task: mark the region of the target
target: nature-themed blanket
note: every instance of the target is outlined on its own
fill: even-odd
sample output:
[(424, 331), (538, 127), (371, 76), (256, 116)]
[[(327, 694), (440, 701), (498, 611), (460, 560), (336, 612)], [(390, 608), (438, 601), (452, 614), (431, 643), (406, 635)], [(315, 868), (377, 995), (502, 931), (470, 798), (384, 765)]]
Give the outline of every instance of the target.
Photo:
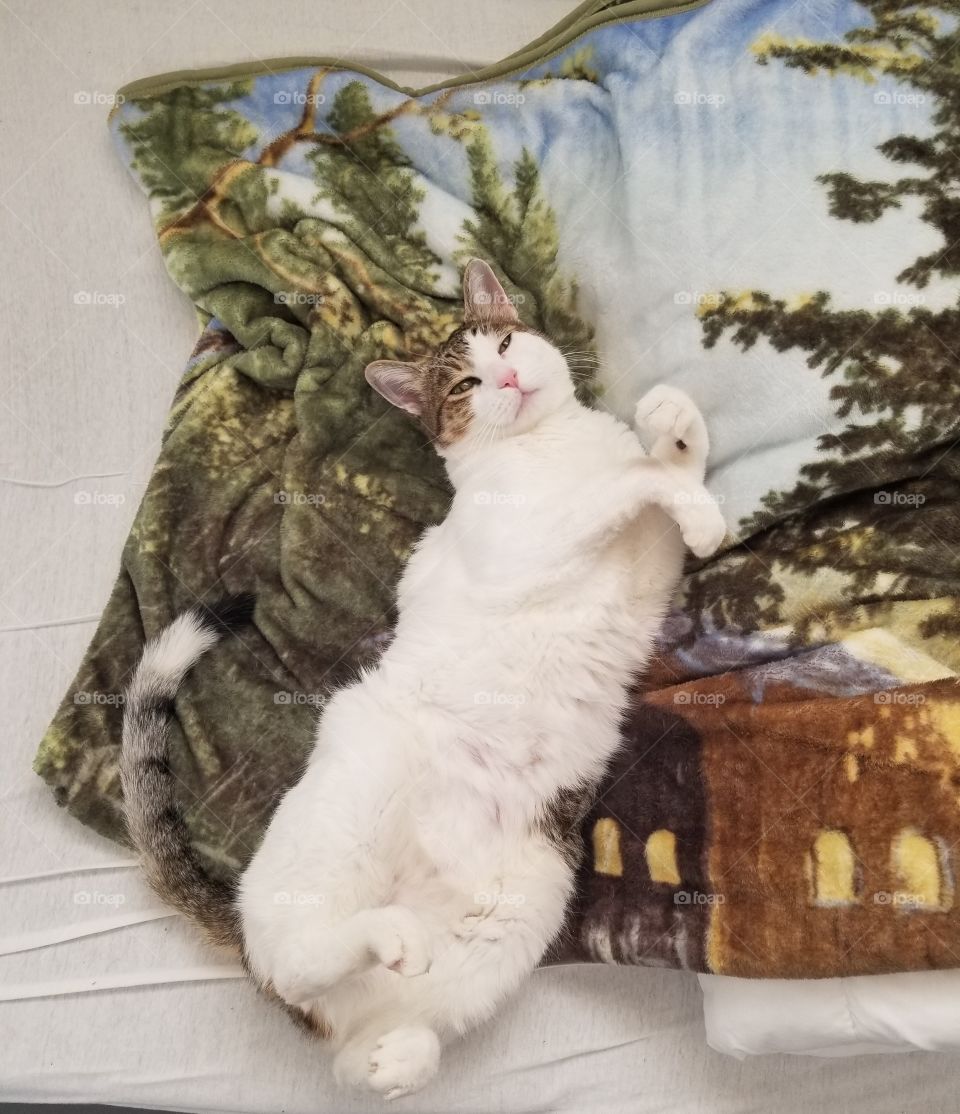
[(624, 730), (624, 747), (584, 826), (585, 865), (562, 956), (759, 976), (814, 976), (960, 966), (960, 649), (960, 322), (957, 281), (960, 270), (960, 0), (728, 0), (650, 14), (645, 3), (586, 3), (534, 46), (473, 79), (411, 93), (373, 75), (320, 60), (157, 79), (127, 88), (111, 122), (121, 155), (148, 196), (167, 270), (202, 315), (203, 331), (174, 399), (162, 449), (123, 555), (121, 573), (85, 660), (41, 746), (35, 767), (76, 817), (122, 840), (117, 763), (123, 686), (145, 640), (192, 601), (254, 591), (256, 621), (203, 660), (177, 700), (173, 764), (195, 843), (213, 869), (231, 875), (249, 858), (281, 792), (298, 777), (325, 694), (374, 659), (391, 636), (395, 582), (419, 532), (443, 516), (450, 493), (438, 460), (415, 427), (365, 386), (366, 362), (427, 351), (457, 325), (461, 265), (473, 254), (491, 261), (524, 317), (568, 350), (586, 397), (626, 418), (646, 388), (661, 380), (683, 386), (705, 410), (713, 441), (709, 486), (722, 501), (731, 536), (715, 559), (692, 564)]

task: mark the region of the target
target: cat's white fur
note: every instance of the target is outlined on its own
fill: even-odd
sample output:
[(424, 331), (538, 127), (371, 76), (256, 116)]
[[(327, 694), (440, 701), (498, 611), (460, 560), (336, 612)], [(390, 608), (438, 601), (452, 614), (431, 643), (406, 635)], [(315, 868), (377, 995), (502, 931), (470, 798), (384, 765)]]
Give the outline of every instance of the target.
[[(681, 572), (685, 541), (701, 555), (714, 551), (724, 535), (723, 519), (701, 484), (707, 447), (704, 421), (685, 394), (656, 387), (638, 407), (639, 419), (654, 438), (652, 456), (620, 420), (579, 404), (562, 354), (539, 335), (518, 331), (502, 356), (495, 333), (468, 338), (476, 387), (470, 431), (444, 453), (455, 496), (447, 518), (422, 536), (399, 584), (397, 634), (377, 666), (331, 698), (321, 717), (311, 760), (301, 780), (285, 795), (241, 881), (239, 900), (249, 965), (288, 1001), (323, 1016), (334, 1029), (337, 1077), (395, 1098), (418, 1089), (437, 1071), (442, 1043), (487, 1018), (533, 969), (562, 925), (574, 868), (537, 820), (560, 790), (596, 782), (617, 746), (628, 686), (646, 661)], [(496, 295), (492, 271), (473, 262), (475, 287)], [(520, 388), (497, 386), (506, 368), (515, 370)]]

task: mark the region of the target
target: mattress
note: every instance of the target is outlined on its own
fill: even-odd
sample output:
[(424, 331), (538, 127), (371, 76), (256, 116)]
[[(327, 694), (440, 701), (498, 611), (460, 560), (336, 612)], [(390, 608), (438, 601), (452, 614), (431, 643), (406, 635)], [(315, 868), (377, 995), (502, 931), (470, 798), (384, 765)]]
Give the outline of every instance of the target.
[[(16, 351), (4, 368), (0, 412), (0, 513), (4, 539), (0, 585), (0, 697), (5, 726), (0, 761), (0, 1102), (107, 1102), (185, 1110), (297, 1112), (380, 1110), (380, 1101), (333, 1091), (323, 1048), (305, 1038), (242, 981), (229, 958), (205, 947), (188, 924), (156, 903), (127, 856), (60, 811), (30, 767), (35, 744), (75, 669), (116, 573), (116, 561), (158, 446), (159, 431), (184, 357), (196, 335), (192, 313), (163, 273), (136, 189), (117, 169), (104, 124), (104, 92), (139, 74), (229, 61), (242, 54), (344, 53), (410, 82), (436, 78), (429, 54), (462, 58), (464, 64), (501, 57), (541, 32), (570, 9), (569, 0), (542, 0), (525, 6), (491, 0), (482, 8), (457, 0), (326, 6), (321, 30), (315, 3), (289, 3), (286, 20), (264, 20), (256, 2), (181, 2), (141, 9), (110, 1), (59, 11), (55, 20), (21, 0), (3, 5), (9, 59), (3, 75), (5, 150), (18, 152), (0, 168), (0, 235), (20, 274), (0, 304), (0, 325)], [(448, 1056), (443, 1079), (416, 1100), (418, 1112), (739, 1112), (955, 1110), (960, 1062), (934, 1055), (819, 1063), (776, 1055), (740, 1064), (705, 1045), (700, 993), (694, 976), (670, 971), (575, 966), (540, 971), (498, 1019)], [(66, 107), (36, 125), (37, 104)], [(393, 57), (376, 56), (376, 43), (390, 45)]]

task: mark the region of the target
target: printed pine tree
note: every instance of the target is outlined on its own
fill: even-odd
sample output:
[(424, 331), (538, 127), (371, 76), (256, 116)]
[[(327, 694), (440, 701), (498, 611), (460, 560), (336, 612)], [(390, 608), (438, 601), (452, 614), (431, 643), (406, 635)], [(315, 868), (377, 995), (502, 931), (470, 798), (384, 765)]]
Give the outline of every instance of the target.
[(351, 137), (342, 145), (313, 147), (307, 159), (313, 164), (315, 180), (322, 191), (348, 218), (351, 236), (357, 236), (360, 247), (381, 267), (388, 265), (393, 279), (427, 289), (435, 283), (440, 258), (428, 247), (423, 229), (418, 226), (419, 211), (425, 192), (418, 187), (408, 158), (373, 108), (366, 85), (356, 80), (344, 86), (335, 98), (325, 123), (336, 136)]
[(559, 238), (553, 213), (541, 192), (538, 166), (526, 149), (512, 168), (512, 184), (500, 169), (488, 131), (476, 113), (448, 111), (449, 92), (428, 102), (406, 101), (387, 113), (376, 115), (366, 86), (360, 81), (348, 83), (336, 97), (326, 122), (340, 142), (317, 146), (308, 154), (322, 196), (343, 213), (353, 247), (339, 244), (342, 236), (325, 236), (328, 250), (337, 254), (341, 269), (360, 266), (355, 254), (363, 253), (365, 272), (375, 280), (369, 299), (373, 307), (402, 331), (389, 333), (400, 354), (416, 354), (444, 339), (456, 322), (459, 306), (424, 293), (435, 288), (441, 259), (429, 248), (419, 214), (425, 195), (403, 150), (390, 133), (389, 124), (400, 115), (425, 116), (432, 132), (462, 143), (466, 152), (475, 217), (463, 222), (459, 263), (476, 254), (495, 266), (516, 301), (519, 315), (577, 354), (590, 349), (593, 330), (576, 312), (576, 285), (564, 279), (556, 267)]
[[(375, 111), (366, 84), (352, 80), (337, 92), (325, 121), (328, 129), (306, 155), (319, 191), (314, 203), (328, 203), (339, 216), (333, 223), (310, 215), (295, 221), (296, 233), (330, 272), (324, 291), (336, 316), (325, 315), (334, 329), (374, 329), (364, 338), (362, 356), (366, 361), (389, 353), (408, 356), (419, 354), (436, 345), (455, 325), (450, 307), (432, 293), (438, 284), (441, 259), (429, 246), (419, 216), (425, 195), (407, 156), (388, 126), (399, 115), (425, 111), (417, 102), (405, 101), (383, 114)], [(286, 203), (285, 224), (298, 215), (296, 204)]]
[[(539, 167), (526, 147), (513, 167), (513, 189), (509, 190), (500, 172), (488, 132), (479, 129), (466, 146), (471, 175), (472, 206), (477, 216), (464, 222), (462, 261), (474, 255), (489, 260), (496, 268), (522, 319), (540, 328), (567, 353), (575, 373), (584, 362), (592, 366), (593, 330), (576, 311), (577, 289), (575, 281), (567, 280), (556, 266), (559, 238), (554, 214), (541, 192)], [(580, 385), (587, 391), (591, 385), (585, 381)]]
[(119, 131), (131, 147), (133, 168), (164, 219), (176, 214), (202, 197), (226, 162), (239, 157), (259, 136), (253, 124), (236, 110), (224, 106), (251, 92), (251, 82), (247, 80), (218, 86), (181, 85), (162, 97), (143, 100), (133, 99), (132, 104), (144, 113), (139, 118), (121, 124)]
[[(801, 469), (801, 478), (791, 491), (767, 493), (762, 510), (739, 525), (747, 548), (692, 579), (689, 602), (706, 609), (717, 623), (734, 622), (746, 628), (792, 620), (801, 632), (824, 633), (814, 612), (784, 616), (782, 581), (794, 574), (817, 578), (827, 566), (846, 575), (845, 595), (866, 603), (886, 597), (930, 599), (955, 595), (960, 536), (955, 504), (960, 493), (960, 372), (960, 312), (956, 306), (937, 311), (922, 306), (845, 311), (834, 308), (829, 293), (821, 292), (799, 303), (758, 291), (722, 294), (701, 313), (706, 348), (726, 334), (745, 351), (763, 337), (779, 352), (797, 349), (808, 352), (808, 365), (833, 382), (830, 397), (845, 425), (841, 433), (820, 437), (818, 458)], [(761, 65), (774, 59), (808, 74), (848, 75), (872, 83), (879, 77), (893, 78), (916, 103), (932, 102), (933, 136), (897, 135), (878, 147), (895, 167), (910, 166), (911, 173), (888, 182), (863, 180), (846, 170), (822, 174), (834, 218), (872, 224), (910, 197), (921, 200), (921, 219), (942, 236), (942, 246), (904, 267), (897, 281), (923, 288), (933, 276), (950, 279), (960, 273), (960, 76), (956, 63), (960, 2), (949, 0), (916, 6), (893, 0), (863, 0), (874, 23), (848, 31), (842, 43), (789, 42), (768, 34), (753, 47)], [(922, 636), (960, 634), (960, 611), (940, 606), (919, 625)], [(722, 598), (722, 579), (732, 573), (754, 579), (753, 593), (736, 592), (737, 603)], [(892, 95), (881, 91), (876, 98), (881, 106)]]

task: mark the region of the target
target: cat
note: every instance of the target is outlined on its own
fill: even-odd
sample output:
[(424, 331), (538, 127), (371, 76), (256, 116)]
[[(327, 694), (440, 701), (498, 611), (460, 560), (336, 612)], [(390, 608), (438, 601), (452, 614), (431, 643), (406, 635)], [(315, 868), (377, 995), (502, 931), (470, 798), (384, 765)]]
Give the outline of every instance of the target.
[(669, 386), (654, 387), (637, 406), (637, 424), (652, 439), (649, 455), (625, 423), (579, 403), (565, 358), (545, 336), (522, 322), (491, 268), (475, 258), (464, 268), (464, 322), (434, 354), (414, 362), (379, 360), (366, 367), (366, 379), (383, 397), (418, 420), (444, 461), (455, 493), (447, 518), (422, 535), (399, 582), (396, 635), (377, 664), (327, 701), (305, 773), (281, 800), (258, 850), (234, 886), (209, 878), (192, 849), (175, 803), (165, 732), (179, 683), (200, 655), (244, 615), (198, 607), (187, 611), (146, 647), (126, 698), (121, 767), (126, 819), (149, 879), (160, 895), (200, 922), (214, 939), (238, 949), (255, 980), (308, 1024), (334, 1041), (336, 1078), (395, 1098), (418, 1090), (437, 1073), (443, 1044), (487, 1019), (537, 965), (561, 929), (577, 866), (577, 822), (616, 749), (630, 686), (646, 661), (681, 574), (686, 546), (702, 558), (714, 552), (725, 535), (724, 519), (703, 484), (709, 440), (704, 420), (687, 395)]

